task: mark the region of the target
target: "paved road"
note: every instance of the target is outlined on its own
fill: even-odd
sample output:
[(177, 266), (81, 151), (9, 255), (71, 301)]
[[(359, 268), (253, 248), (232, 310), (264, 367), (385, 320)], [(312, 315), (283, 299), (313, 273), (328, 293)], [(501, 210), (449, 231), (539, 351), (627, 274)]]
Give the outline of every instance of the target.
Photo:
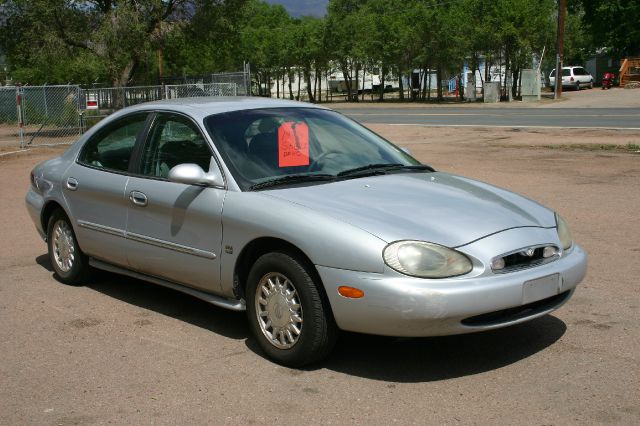
[(404, 125), (471, 127), (511, 127), (568, 128), (590, 128), (629, 129), (640, 130), (640, 108), (592, 108), (586, 109), (564, 108), (545, 109), (539, 108), (519, 108), (509, 107), (501, 108), (443, 107), (427, 107), (423, 108), (409, 107), (392, 107), (387, 108), (353, 107), (341, 109), (343, 113), (362, 123), (374, 123)]

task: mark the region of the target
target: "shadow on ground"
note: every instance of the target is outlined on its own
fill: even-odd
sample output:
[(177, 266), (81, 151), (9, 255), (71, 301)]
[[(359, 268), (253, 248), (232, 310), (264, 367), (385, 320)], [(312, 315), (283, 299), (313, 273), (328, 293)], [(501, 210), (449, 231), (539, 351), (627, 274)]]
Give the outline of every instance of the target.
[(548, 315), (532, 321), (502, 329), (472, 334), (428, 338), (396, 339), (347, 333), (343, 333), (332, 355), (322, 367), (342, 373), (371, 379), (395, 382), (422, 382), (443, 380), (477, 374), (504, 367), (531, 356), (555, 343), (566, 331), (566, 323), (553, 316)]
[[(95, 271), (85, 285), (85, 287), (121, 301), (174, 318), (232, 339), (239, 340), (248, 338), (250, 333), (244, 312), (236, 312), (217, 307), (196, 298), (177, 291), (144, 281), (117, 274), (104, 271)], [(42, 255), (36, 258), (37, 263), (49, 271), (53, 271), (48, 255)]]
[[(532, 321), (502, 329), (473, 334), (453, 336), (422, 338), (391, 338), (343, 332), (328, 360), (308, 369), (326, 369), (350, 375), (377, 380), (395, 382), (423, 382), (444, 380), (477, 374), (501, 368), (531, 356), (554, 344), (566, 331), (566, 324), (554, 316), (548, 315)], [(265, 356), (252, 337), (244, 313), (230, 311), (216, 307), (191, 296), (147, 282), (112, 273), (97, 271), (86, 287), (118, 300), (174, 318), (232, 339), (244, 340), (247, 347), (260, 356)], [(35, 261), (46, 269), (52, 271), (48, 256), (42, 254)]]

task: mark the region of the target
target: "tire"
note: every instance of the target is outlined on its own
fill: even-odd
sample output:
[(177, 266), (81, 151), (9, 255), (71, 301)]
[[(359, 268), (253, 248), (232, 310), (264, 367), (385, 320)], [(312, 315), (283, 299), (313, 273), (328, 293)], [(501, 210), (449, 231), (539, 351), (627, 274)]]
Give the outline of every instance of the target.
[(56, 276), (61, 282), (71, 285), (81, 285), (88, 278), (90, 270), (87, 256), (82, 253), (78, 245), (76, 237), (71, 224), (68, 218), (64, 212), (60, 210), (56, 210), (49, 219), (47, 229), (48, 254)]
[(250, 328), (260, 347), (270, 359), (279, 364), (291, 367), (298, 367), (320, 361), (328, 355), (334, 346), (338, 332), (328, 302), (310, 268), (294, 255), (282, 252), (272, 252), (261, 256), (254, 264), (249, 273), (246, 290), (247, 312)]
[(581, 87), (580, 89), (580, 83), (578, 82), (576, 82), (575, 89), (576, 91), (580, 91)]

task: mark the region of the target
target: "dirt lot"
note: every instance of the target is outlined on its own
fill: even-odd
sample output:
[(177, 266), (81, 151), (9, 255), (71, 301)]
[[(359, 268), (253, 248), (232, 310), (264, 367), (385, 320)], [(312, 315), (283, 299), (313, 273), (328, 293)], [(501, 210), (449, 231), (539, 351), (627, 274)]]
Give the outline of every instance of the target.
[[(39, 150), (16, 156), (0, 157), (0, 231), (4, 241), (0, 248), (0, 424), (296, 424), (392, 424), (640, 424), (640, 293), (638, 289), (640, 242), (640, 156), (631, 149), (615, 150), (597, 144), (639, 144), (639, 133), (559, 130), (545, 131), (433, 128), (379, 125), (374, 128), (392, 140), (409, 147), (417, 158), (445, 171), (463, 174), (523, 193), (559, 211), (572, 227), (574, 237), (590, 254), (589, 274), (569, 304), (552, 315), (518, 326), (487, 333), (439, 338), (392, 340), (368, 336), (344, 335), (331, 359), (313, 369), (298, 371), (277, 366), (262, 358), (251, 338), (243, 315), (214, 308), (198, 300), (142, 282), (110, 274), (101, 274), (86, 287), (75, 288), (62, 285), (52, 277), (44, 243), (38, 238), (22, 204), (31, 166), (56, 152)], [(564, 148), (546, 148), (557, 140), (563, 140)], [(591, 141), (589, 150), (569, 147)]]

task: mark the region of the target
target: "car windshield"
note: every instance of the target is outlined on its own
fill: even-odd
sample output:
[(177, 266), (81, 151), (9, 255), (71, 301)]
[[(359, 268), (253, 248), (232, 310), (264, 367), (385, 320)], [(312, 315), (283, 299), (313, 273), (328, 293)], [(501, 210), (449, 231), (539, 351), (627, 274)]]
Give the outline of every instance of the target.
[(394, 145), (360, 125), (336, 112), (312, 108), (275, 108), (237, 111), (209, 116), (205, 120), (206, 127), (234, 177), (243, 190), (263, 188), (281, 183), (320, 182), (335, 178), (358, 177), (363, 175), (389, 172), (431, 170)]

